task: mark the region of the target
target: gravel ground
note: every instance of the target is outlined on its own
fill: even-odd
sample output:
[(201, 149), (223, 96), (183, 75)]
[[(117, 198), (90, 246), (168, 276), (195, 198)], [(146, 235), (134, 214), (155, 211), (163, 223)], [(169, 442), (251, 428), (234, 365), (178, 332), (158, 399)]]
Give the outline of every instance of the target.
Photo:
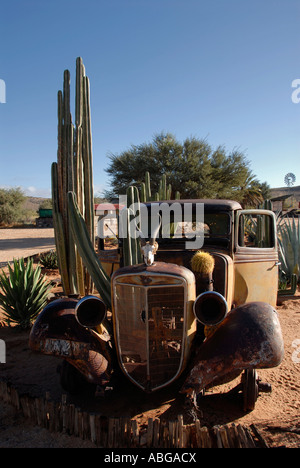
[(11, 261), (15, 258), (25, 257), (53, 249), (55, 248), (54, 232), (53, 228), (47, 228), (43, 229), (37, 228), (25, 228), (4, 229), (0, 229), (0, 268), (6, 266), (7, 262)]

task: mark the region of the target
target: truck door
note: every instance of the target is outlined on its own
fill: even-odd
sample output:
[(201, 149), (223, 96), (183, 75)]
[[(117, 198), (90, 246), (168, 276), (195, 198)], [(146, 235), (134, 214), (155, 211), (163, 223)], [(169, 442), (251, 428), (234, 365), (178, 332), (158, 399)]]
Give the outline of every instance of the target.
[(276, 219), (273, 212), (266, 210), (242, 210), (236, 213), (235, 226), (234, 270), (235, 271), (234, 302), (236, 306), (245, 303), (255, 301), (264, 301), (276, 307), (278, 284), (278, 256), (276, 226)]

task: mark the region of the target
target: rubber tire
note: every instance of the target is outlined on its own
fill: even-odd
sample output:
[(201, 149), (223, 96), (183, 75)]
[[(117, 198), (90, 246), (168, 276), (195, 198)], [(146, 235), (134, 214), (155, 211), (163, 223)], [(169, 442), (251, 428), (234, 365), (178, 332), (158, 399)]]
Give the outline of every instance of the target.
[(245, 369), (242, 379), (243, 385), (243, 407), (244, 411), (253, 411), (255, 407), (255, 404), (257, 400), (259, 392), (258, 383), (258, 378), (257, 373), (255, 369)]

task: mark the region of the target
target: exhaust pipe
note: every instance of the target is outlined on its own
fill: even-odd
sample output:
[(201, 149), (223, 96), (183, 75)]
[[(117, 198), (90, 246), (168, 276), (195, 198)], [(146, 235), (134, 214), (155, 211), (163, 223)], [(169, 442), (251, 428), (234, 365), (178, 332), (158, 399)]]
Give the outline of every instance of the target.
[(79, 300), (75, 308), (75, 316), (77, 320), (80, 325), (86, 328), (94, 328), (98, 326), (102, 323), (106, 316), (106, 306), (103, 301), (99, 298), (95, 296), (86, 296)]
[(196, 299), (193, 305), (194, 314), (197, 320), (204, 325), (209, 326), (213, 326), (218, 324), (223, 321), (226, 316), (228, 312), (228, 307), (227, 303), (225, 299), (220, 293), (213, 291), (207, 291), (200, 294)]

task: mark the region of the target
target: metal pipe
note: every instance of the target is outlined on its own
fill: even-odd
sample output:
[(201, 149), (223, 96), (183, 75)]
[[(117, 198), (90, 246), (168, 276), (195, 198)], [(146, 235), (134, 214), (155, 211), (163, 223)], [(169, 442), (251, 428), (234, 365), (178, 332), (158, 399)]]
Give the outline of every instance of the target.
[(75, 308), (75, 316), (79, 324), (87, 328), (94, 328), (100, 325), (103, 321), (106, 315), (106, 307), (103, 301), (99, 298), (95, 296), (86, 296), (79, 300)]

